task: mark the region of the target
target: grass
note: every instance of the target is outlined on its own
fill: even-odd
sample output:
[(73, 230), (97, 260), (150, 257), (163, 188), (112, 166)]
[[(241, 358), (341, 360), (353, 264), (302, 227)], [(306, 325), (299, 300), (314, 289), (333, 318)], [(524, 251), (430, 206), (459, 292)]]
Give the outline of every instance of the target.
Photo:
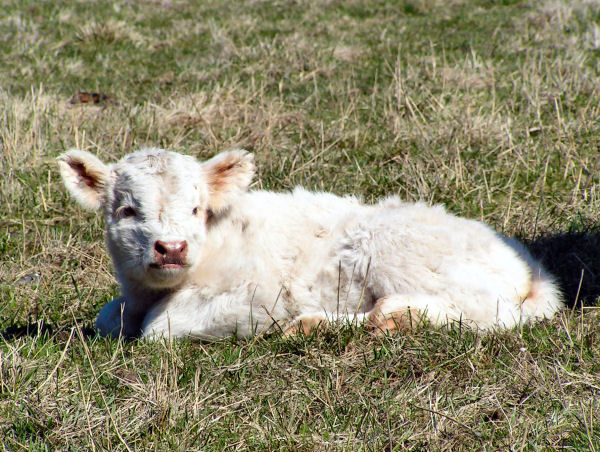
[[(596, 450), (600, 447), (600, 395), (599, 322), (600, 268), (598, 150), (600, 146), (600, 3), (594, 1), (386, 0), (241, 2), (176, 0), (35, 2), (6, 0), (0, 22), (0, 440), (5, 450), (437, 450), (551, 449)], [(562, 283), (569, 309), (540, 324), (485, 335), (457, 328), (424, 328), (411, 335), (377, 338), (356, 327), (341, 324), (316, 335), (287, 339), (275, 334), (242, 341), (233, 338), (210, 344), (185, 341), (151, 343), (104, 340), (93, 335), (93, 321), (100, 307), (118, 294), (98, 217), (78, 208), (62, 187), (53, 158), (66, 149), (77, 146), (110, 161), (144, 145), (159, 146), (205, 158), (236, 145), (254, 151), (259, 169), (254, 187), (283, 190), (299, 185), (341, 193), (355, 192), (369, 202), (387, 194), (446, 205), (452, 212), (485, 221), (501, 232), (522, 238)], [(110, 96), (98, 104), (70, 102), (81, 90)]]

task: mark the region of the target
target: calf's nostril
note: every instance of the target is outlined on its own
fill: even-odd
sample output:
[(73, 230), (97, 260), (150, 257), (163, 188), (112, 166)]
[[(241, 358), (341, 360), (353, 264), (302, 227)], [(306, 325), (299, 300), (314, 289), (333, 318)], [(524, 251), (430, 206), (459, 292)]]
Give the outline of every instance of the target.
[(179, 253), (183, 255), (187, 252), (187, 242), (185, 241), (181, 241), (179, 245)]
[(155, 253), (156, 253), (161, 256), (163, 256), (167, 254), (167, 250), (164, 243), (159, 241), (156, 241), (154, 247)]

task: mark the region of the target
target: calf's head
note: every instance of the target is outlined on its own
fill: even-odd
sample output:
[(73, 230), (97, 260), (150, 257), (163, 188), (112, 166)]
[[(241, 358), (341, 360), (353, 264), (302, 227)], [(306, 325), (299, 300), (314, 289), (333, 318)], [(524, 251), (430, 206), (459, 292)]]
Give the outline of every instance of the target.
[(145, 149), (129, 155), (115, 164), (105, 164), (92, 154), (78, 150), (72, 150), (61, 155), (58, 159), (64, 184), (77, 201), (88, 209), (103, 209), (107, 233), (107, 244), (119, 279), (149, 288), (162, 289), (178, 286), (200, 260), (211, 218), (225, 213), (229, 207), (248, 187), (255, 171), (252, 155), (240, 150), (224, 152), (205, 162), (199, 162), (192, 157), (158, 149)]

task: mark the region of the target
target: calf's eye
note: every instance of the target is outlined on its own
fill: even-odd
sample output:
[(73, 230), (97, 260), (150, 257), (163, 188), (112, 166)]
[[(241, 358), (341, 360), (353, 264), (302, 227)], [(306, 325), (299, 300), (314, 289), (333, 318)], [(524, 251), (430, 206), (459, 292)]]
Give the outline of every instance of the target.
[(192, 214), (195, 216), (197, 215), (199, 211), (198, 207), (196, 207), (192, 210)]
[(137, 216), (137, 211), (136, 213), (135, 209), (129, 206), (121, 206), (115, 213), (115, 214), (118, 218), (122, 218), (133, 217)]

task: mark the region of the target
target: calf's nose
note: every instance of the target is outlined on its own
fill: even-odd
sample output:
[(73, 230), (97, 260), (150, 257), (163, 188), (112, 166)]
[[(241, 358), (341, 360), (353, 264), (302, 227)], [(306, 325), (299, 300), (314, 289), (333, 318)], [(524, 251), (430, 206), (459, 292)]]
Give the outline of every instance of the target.
[(159, 241), (161, 240), (155, 242), (154, 247), (154, 254), (156, 261), (159, 265), (175, 264), (176, 265), (184, 265), (185, 263), (188, 248), (186, 241)]

